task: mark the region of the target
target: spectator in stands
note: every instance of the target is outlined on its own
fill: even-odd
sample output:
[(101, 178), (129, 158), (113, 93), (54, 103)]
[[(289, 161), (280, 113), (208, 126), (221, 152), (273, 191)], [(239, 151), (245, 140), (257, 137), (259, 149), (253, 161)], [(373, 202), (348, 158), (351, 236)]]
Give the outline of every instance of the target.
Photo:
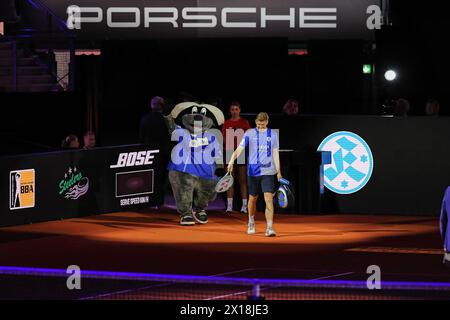
[[(151, 99), (151, 111), (141, 119), (139, 135), (141, 143), (147, 145), (151, 148), (160, 150), (160, 166), (161, 170), (166, 170), (171, 154), (171, 139), (167, 121), (163, 114), (165, 105), (165, 101), (162, 97), (156, 96)], [(156, 191), (155, 195), (157, 204), (155, 206), (159, 207), (164, 205), (164, 190), (167, 176), (167, 174), (156, 175), (162, 178), (155, 182), (155, 187)]]
[(83, 149), (86, 150), (92, 149), (96, 147), (96, 137), (94, 132), (92, 131), (88, 131), (84, 134), (83, 139), (84, 145)]
[(429, 116), (438, 116), (439, 114), (440, 109), (440, 105), (439, 101), (433, 99), (429, 99), (426, 104), (425, 111), (426, 115)]
[(292, 98), (289, 98), (283, 107), (282, 112), (282, 113), (289, 116), (294, 116), (298, 114), (299, 110), (299, 102), (296, 100)]
[[(240, 117), (241, 107), (239, 101), (231, 101), (229, 111), (231, 116), (230, 119), (226, 120), (222, 128), (222, 132), (225, 149), (225, 157), (229, 156), (230, 157), (236, 149), (244, 134), (250, 127), (248, 120)], [(241, 163), (238, 159), (238, 164), (233, 169), (231, 173), (235, 179), (237, 176), (238, 178), (242, 200), (242, 206), (240, 211), (243, 213), (247, 213), (248, 197), (247, 188), (247, 184), (246, 163)], [(227, 205), (226, 212), (232, 212), (233, 210), (234, 187), (232, 186), (227, 192)], [(233, 129), (228, 134), (232, 133), (233, 141), (227, 141), (227, 129)], [(242, 129), (240, 136), (236, 130)]]
[(395, 116), (399, 116), (399, 117), (403, 116), (407, 116), (410, 109), (410, 104), (408, 100), (401, 98), (397, 100), (396, 101), (394, 105), (393, 112), (394, 117)]
[(62, 142), (62, 148), (65, 149), (77, 149), (81, 146), (80, 145), (78, 138), (75, 134), (69, 134)]

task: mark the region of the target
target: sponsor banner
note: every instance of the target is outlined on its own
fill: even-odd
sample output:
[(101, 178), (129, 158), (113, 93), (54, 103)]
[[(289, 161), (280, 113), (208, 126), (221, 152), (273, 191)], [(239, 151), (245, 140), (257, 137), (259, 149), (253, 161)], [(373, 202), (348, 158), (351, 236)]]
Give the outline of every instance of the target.
[(76, 200), (87, 193), (89, 189), (89, 179), (83, 176), (82, 172), (75, 166), (74, 168), (69, 167), (68, 171), (64, 174), (64, 178), (60, 181), (59, 186), (59, 194), (66, 199)]
[(152, 165), (155, 154), (159, 153), (159, 150), (146, 150), (148, 151), (130, 152), (120, 153), (116, 164), (110, 166), (110, 168), (125, 168), (141, 166), (148, 165)]
[(121, 211), (126, 206), (128, 210), (138, 209), (156, 205), (154, 196), (158, 191), (154, 181), (159, 179), (159, 175), (167, 173), (159, 157), (159, 150), (147, 149), (141, 145), (124, 146), (86, 150), (65, 151), (15, 156), (2, 158), (0, 162), (0, 216), (0, 226), (11, 225)]
[(10, 210), (15, 210), (29, 208), (33, 208), (35, 205), (35, 192), (36, 188), (35, 181), (35, 169), (28, 169), (24, 170), (18, 170), (10, 172), (10, 198)]
[(61, 20), (77, 33), (79, 38), (92, 40), (113, 39), (207, 38), (253, 37), (282, 37), (294, 41), (317, 39), (374, 39), (374, 30), (380, 27), (387, 10), (380, 0), (362, 0), (352, 1), (330, 0), (288, 0), (284, 1), (262, 0), (224, 0), (220, 1), (204, 0), (151, 0), (108, 0), (97, 2), (86, 0), (42, 0)]
[[(138, 150), (140, 151), (122, 152), (117, 155), (116, 161), (108, 166), (115, 175), (115, 193), (114, 195), (118, 204), (122, 207), (148, 205), (151, 201), (154, 191), (155, 169), (141, 169), (144, 167), (155, 166), (154, 162), (160, 150)], [(161, 168), (160, 171), (164, 171), (164, 174), (168, 174), (166, 168)]]

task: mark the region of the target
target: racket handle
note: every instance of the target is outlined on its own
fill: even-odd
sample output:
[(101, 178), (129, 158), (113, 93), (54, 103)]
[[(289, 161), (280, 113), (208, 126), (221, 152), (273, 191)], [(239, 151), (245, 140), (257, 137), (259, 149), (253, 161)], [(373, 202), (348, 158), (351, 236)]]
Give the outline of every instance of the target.
[(279, 181), (281, 184), (286, 185), (290, 185), (290, 182), (287, 180), (283, 178), (282, 177)]

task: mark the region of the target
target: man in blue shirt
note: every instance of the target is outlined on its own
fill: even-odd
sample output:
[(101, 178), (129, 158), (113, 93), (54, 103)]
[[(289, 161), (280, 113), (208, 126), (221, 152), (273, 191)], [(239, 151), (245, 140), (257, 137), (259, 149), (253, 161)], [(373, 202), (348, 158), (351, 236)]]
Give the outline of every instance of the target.
[(231, 157), (227, 170), (230, 172), (233, 170), (234, 160), (248, 147), (247, 166), (249, 197), (248, 209), (249, 217), (247, 234), (256, 234), (255, 222), (256, 204), (260, 191), (263, 192), (266, 206), (265, 211), (265, 216), (267, 225), (266, 232), (266, 236), (272, 237), (276, 235), (273, 225), (274, 208), (273, 201), (274, 193), (276, 190), (276, 177), (279, 181), (282, 177), (280, 169), (279, 150), (279, 141), (277, 132), (268, 128), (269, 117), (267, 113), (262, 112), (257, 115), (255, 122), (256, 128), (247, 130), (239, 146)]

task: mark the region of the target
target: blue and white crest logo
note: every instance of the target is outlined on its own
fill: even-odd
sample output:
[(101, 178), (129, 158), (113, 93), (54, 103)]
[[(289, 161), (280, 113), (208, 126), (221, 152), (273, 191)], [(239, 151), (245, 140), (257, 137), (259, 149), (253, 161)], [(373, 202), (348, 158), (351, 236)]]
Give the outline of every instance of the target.
[(339, 194), (349, 194), (354, 193), (362, 189), (370, 179), (373, 171), (374, 163), (372, 153), (367, 143), (359, 136), (351, 132), (341, 131), (332, 134), (325, 138), (318, 148), (318, 151), (330, 151), (332, 154), (332, 164), (324, 166), (324, 183), (327, 188), (332, 191)]

